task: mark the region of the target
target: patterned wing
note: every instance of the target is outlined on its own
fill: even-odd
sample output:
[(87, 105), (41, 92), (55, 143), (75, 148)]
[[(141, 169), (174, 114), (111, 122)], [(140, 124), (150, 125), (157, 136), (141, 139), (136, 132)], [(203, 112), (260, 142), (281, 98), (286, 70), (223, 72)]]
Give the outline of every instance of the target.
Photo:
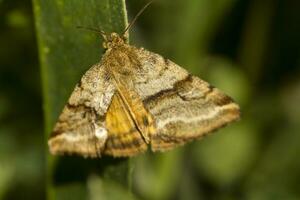
[(61, 114), (55, 126), (48, 142), (51, 154), (77, 154), (86, 157), (95, 157), (100, 156), (101, 152), (103, 151), (108, 134), (105, 125), (105, 114), (111, 101), (111, 99), (115, 91), (115, 88), (104, 67), (99, 64), (97, 64), (88, 70), (81, 80), (76, 86)]
[(159, 55), (150, 52), (143, 49), (136, 49), (136, 54), (140, 63), (140, 68), (138, 72), (135, 76), (134, 84), (137, 92), (140, 96), (146, 108), (153, 116), (156, 124), (157, 132), (151, 136), (151, 147), (153, 151), (162, 151), (170, 149), (178, 145), (181, 145), (193, 139), (200, 138), (206, 134), (231, 122), (239, 119), (239, 106), (229, 97), (217, 89), (197, 77), (191, 75), (185, 70), (169, 60), (165, 59)]
[(113, 97), (113, 98), (106, 115), (106, 126), (109, 133), (108, 136), (106, 146), (103, 153), (117, 157), (132, 156), (146, 150), (147, 146), (132, 117), (129, 110), (126, 106), (124, 101), (121, 97), (119, 92), (116, 92)]

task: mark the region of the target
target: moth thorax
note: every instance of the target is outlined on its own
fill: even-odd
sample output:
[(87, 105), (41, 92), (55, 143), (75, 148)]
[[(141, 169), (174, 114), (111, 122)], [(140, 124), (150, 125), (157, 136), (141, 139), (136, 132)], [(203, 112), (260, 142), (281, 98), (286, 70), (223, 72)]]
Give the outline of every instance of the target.
[(120, 36), (116, 33), (112, 32), (114, 33), (112, 33), (103, 39), (106, 40), (103, 43), (103, 47), (107, 49), (119, 46), (124, 44), (125, 43), (125, 39), (124, 38)]

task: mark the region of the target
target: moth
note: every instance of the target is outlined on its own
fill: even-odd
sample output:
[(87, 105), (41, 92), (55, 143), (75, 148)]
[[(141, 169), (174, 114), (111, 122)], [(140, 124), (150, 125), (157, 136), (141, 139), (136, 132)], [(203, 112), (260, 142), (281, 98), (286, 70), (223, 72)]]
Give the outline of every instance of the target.
[(131, 23), (121, 36), (116, 33), (106, 34), (101, 32), (104, 38), (103, 46), (106, 50), (100, 62), (91, 67), (82, 77), (72, 93), (59, 118), (48, 141), (49, 149), (52, 154), (76, 154), (85, 157), (100, 157), (104, 155), (110, 155), (116, 157), (126, 157), (133, 156), (146, 151), (149, 145), (153, 151), (165, 151), (184, 144), (192, 140), (197, 139), (231, 122), (238, 120), (240, 115), (239, 106), (228, 96), (213, 86), (197, 77), (190, 74), (184, 69), (173, 62), (143, 48), (138, 48), (128, 44), (125, 33), (133, 23)]

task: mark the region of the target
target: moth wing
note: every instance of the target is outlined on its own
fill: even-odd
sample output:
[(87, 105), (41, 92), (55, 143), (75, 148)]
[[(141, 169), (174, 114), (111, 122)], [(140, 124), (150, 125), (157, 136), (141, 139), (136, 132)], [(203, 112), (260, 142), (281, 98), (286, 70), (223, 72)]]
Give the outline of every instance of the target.
[(86, 157), (95, 157), (100, 156), (104, 148), (108, 133), (104, 125), (105, 117), (104, 117), (115, 91), (114, 85), (108, 76), (105, 67), (101, 66), (101, 64), (96, 64), (89, 69), (83, 76), (79, 83), (77, 84), (61, 114), (52, 132), (48, 141), (51, 154), (77, 154)]
[(120, 92), (116, 92), (113, 97), (112, 101), (106, 114), (106, 126), (109, 133), (104, 151), (105, 154), (110, 155), (117, 157), (132, 156), (146, 150), (147, 146), (143, 138), (130, 114), (130, 112), (126, 106), (119, 93)]
[(146, 108), (153, 115), (156, 125), (157, 132), (151, 136), (151, 147), (153, 151), (162, 151), (170, 149), (176, 146), (181, 145), (193, 139), (200, 138), (206, 134), (227, 124), (238, 119), (240, 114), (238, 105), (227, 95), (197, 77), (191, 75), (184, 69), (169, 60), (165, 59), (159, 55), (139, 48), (137, 53), (140, 65), (139, 73), (136, 74), (134, 82), (136, 90), (140, 96)]
[(118, 81), (116, 81), (116, 87), (119, 92), (120, 97), (126, 105), (129, 113), (131, 114), (131, 117), (140, 133), (147, 144), (150, 142), (150, 136), (156, 132), (155, 124), (154, 121), (153, 117), (145, 107), (139, 95), (135, 90), (134, 86), (132, 85), (130, 80), (126, 80), (126, 78), (124, 77), (118, 77)]

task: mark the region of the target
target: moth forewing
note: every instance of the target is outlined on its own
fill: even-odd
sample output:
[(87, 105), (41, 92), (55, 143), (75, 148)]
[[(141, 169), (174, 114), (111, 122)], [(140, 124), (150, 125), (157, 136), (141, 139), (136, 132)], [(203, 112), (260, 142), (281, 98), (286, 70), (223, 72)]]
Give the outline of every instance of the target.
[(151, 146), (153, 151), (162, 151), (170, 149), (183, 144), (194, 139), (200, 138), (206, 134), (211, 132), (233, 121), (239, 119), (239, 106), (229, 97), (203, 80), (191, 75), (184, 69), (173, 62), (157, 54), (148, 51), (144, 49), (137, 49), (133, 47), (135, 49), (141, 68), (139, 69), (140, 75), (137, 72), (134, 84), (137, 92), (142, 98), (144, 105), (152, 115), (156, 125), (156, 133), (151, 135)]
[(93, 66), (84, 74), (79, 82), (75, 87), (68, 101), (58, 119), (57, 123), (56, 123), (48, 141), (51, 154), (75, 154), (87, 157), (99, 157), (105, 146), (106, 138), (108, 133), (104, 124), (104, 117), (112, 97), (115, 92), (115, 88), (111, 80), (106, 78), (107, 76), (106, 71), (102, 64), (98, 63)]

